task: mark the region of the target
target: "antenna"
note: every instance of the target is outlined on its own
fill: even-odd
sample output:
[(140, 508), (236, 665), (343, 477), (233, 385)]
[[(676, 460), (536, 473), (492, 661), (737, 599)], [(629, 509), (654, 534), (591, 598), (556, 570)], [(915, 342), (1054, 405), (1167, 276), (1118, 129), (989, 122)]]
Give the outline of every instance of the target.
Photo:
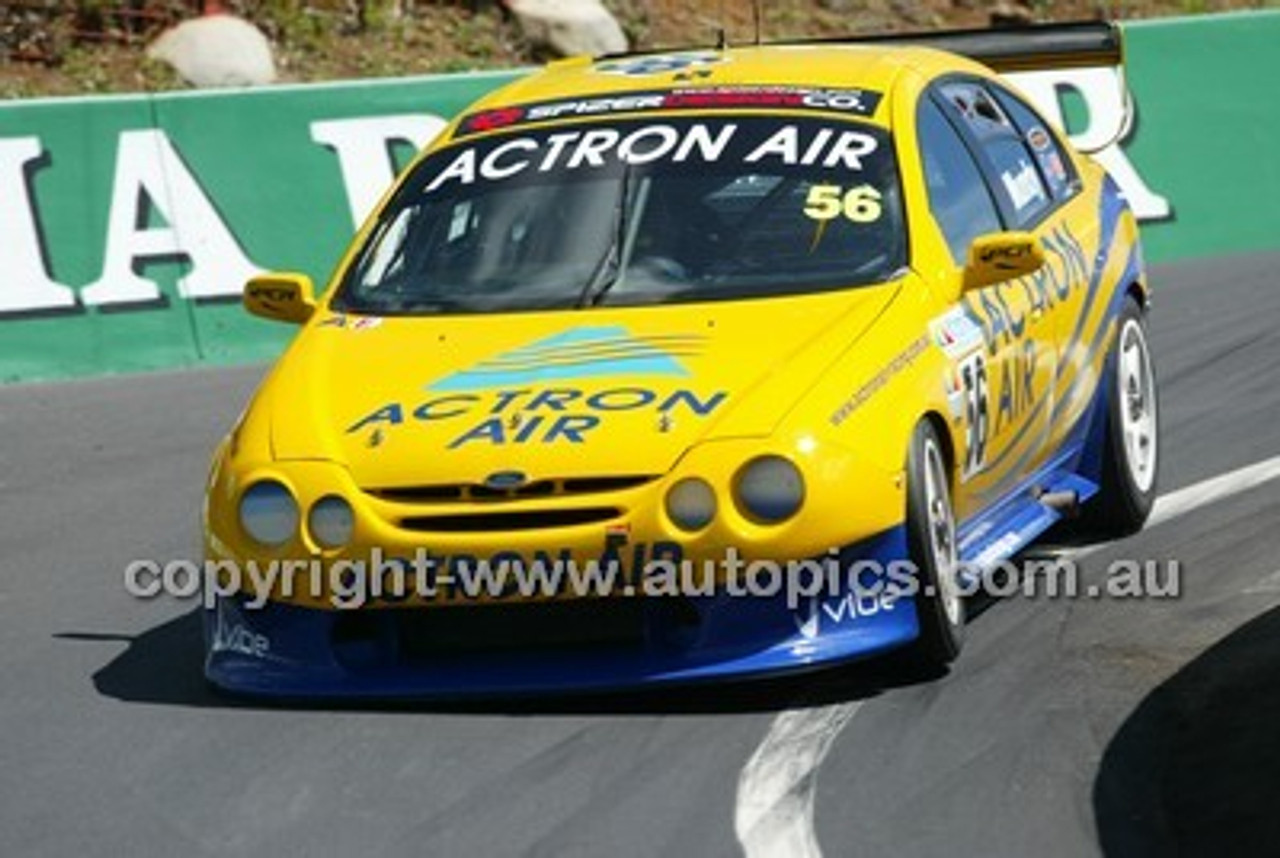
[(762, 0), (753, 0), (752, 6), (754, 30), (754, 44), (759, 47), (762, 42)]

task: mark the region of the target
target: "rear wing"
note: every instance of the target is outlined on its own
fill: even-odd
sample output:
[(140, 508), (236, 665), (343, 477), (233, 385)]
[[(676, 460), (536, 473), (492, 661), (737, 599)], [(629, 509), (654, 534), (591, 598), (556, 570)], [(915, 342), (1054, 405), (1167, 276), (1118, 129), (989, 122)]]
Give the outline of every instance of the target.
[(1086, 67), (1123, 66), (1124, 56), (1122, 30), (1112, 22), (1097, 21), (1056, 24), (1041, 24), (999, 29), (976, 29), (793, 40), (788, 40), (785, 44), (863, 44), (915, 46), (928, 47), (961, 55), (982, 63), (1000, 73)]

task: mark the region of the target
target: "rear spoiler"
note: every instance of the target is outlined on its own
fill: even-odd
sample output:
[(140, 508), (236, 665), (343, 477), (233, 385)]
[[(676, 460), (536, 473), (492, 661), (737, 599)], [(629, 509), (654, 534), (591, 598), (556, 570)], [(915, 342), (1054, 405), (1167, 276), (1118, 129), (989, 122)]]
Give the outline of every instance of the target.
[(1073, 140), (1079, 150), (1093, 155), (1128, 136), (1134, 117), (1132, 98), (1124, 79), (1124, 46), (1121, 26), (1110, 22), (1098, 21), (1057, 24), (1045, 24), (999, 29), (976, 29), (803, 40), (798, 44), (836, 44), (928, 47), (960, 55), (981, 63), (998, 73), (1016, 76), (1020, 73), (1049, 72), (1071, 69), (1112, 68), (1121, 92), (1122, 119), (1113, 138), (1087, 143)]
[(1042, 24), (1000, 29), (974, 29), (845, 37), (790, 40), (777, 44), (864, 44), (920, 46), (951, 52), (980, 62), (1000, 73), (1048, 69), (1111, 66), (1122, 66), (1124, 58), (1122, 30), (1112, 22), (1098, 21), (1055, 24)]

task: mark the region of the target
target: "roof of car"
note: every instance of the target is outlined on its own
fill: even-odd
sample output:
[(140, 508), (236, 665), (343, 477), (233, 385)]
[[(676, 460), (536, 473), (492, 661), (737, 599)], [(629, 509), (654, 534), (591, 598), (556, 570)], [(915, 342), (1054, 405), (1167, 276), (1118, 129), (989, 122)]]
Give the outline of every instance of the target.
[(979, 70), (977, 63), (948, 53), (924, 47), (822, 43), (818, 44), (786, 44), (634, 54), (597, 59), (578, 57), (552, 62), (545, 69), (498, 90), (483, 99), (476, 107), (484, 108), (546, 100), (589, 98), (685, 87), (724, 87), (763, 86), (859, 89), (887, 94), (905, 67), (927, 74), (945, 70)]

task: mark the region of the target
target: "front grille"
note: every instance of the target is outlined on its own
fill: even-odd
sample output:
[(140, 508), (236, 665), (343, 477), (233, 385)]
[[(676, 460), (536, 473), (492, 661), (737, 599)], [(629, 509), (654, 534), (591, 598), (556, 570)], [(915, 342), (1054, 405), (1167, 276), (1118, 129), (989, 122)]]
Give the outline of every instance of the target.
[(418, 504), (498, 501), (603, 493), (634, 488), (657, 479), (657, 475), (625, 475), (617, 476), (551, 479), (543, 479), (513, 489), (498, 489), (475, 483), (461, 484), (444, 484), (368, 489), (367, 493), (384, 501)]
[(582, 508), (470, 513), (412, 516), (401, 520), (401, 526), (405, 529), (422, 532), (433, 532), (472, 533), (532, 530), (588, 524), (612, 520), (622, 515), (622, 511), (615, 507), (589, 507)]
[(571, 648), (592, 654), (606, 649), (639, 651), (653, 646), (665, 651), (684, 649), (695, 644), (701, 631), (701, 616), (691, 601), (681, 598), (656, 599), (603, 597), (547, 601), (530, 601), (461, 605), (424, 610), (382, 609), (337, 612), (330, 636), (335, 659), (349, 670), (375, 669), (395, 664), (425, 667), (447, 664), (456, 657), (553, 655)]
[(423, 611), (403, 611), (396, 617), (402, 654), (412, 661), (445, 654), (518, 650), (522, 651), (585, 645), (635, 645), (642, 642), (644, 635), (644, 606), (640, 599), (586, 598), (560, 602), (481, 606)]

